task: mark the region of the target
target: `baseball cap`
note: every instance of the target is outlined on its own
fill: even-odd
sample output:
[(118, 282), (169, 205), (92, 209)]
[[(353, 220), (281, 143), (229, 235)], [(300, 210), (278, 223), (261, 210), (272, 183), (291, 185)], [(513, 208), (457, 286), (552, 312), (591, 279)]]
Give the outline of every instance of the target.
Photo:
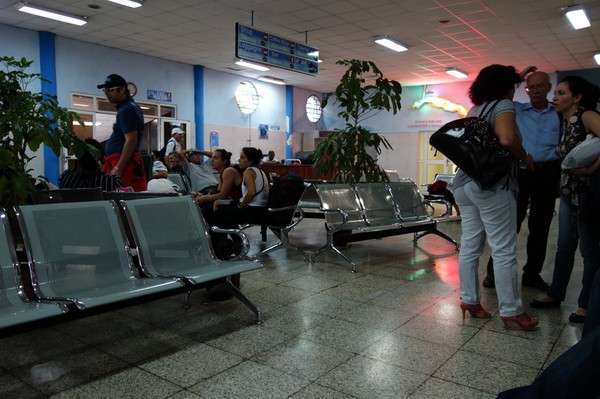
[(171, 135), (180, 134), (185, 134), (185, 132), (181, 129), (177, 127), (176, 127), (174, 128), (173, 128), (171, 133), (173, 134)]
[(187, 154), (188, 156), (196, 153), (201, 153), (201, 151), (197, 149), (191, 149), (187, 151)]
[(115, 87), (125, 87), (128, 85), (125, 79), (121, 76), (117, 74), (108, 75), (103, 84), (97, 85), (98, 90), (99, 89)]

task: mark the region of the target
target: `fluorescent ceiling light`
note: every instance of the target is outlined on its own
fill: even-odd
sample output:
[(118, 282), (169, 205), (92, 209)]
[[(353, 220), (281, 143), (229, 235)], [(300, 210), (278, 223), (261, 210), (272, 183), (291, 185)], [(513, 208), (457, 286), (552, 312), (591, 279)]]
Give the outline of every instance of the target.
[(452, 67), (446, 69), (446, 73), (454, 77), (459, 78), (467, 78), (468, 76), (468, 74), (456, 68)]
[(597, 64), (600, 65), (600, 52), (594, 54), (594, 58)]
[(268, 76), (262, 76), (258, 77), (258, 80), (266, 82), (271, 83), (278, 85), (285, 85), (285, 81), (284, 80)]
[(248, 68), (254, 69), (260, 71), (266, 71), (270, 70), (270, 69), (264, 66), (246, 61), (244, 60), (239, 60), (234, 64)]
[(572, 25), (574, 29), (580, 29), (590, 27), (591, 25), (585, 11), (582, 7), (567, 7), (566, 10), (567, 10), (566, 15)]
[(137, 8), (142, 6), (142, 0), (108, 0), (108, 1), (122, 5), (133, 8)]
[(19, 11), (42, 17), (80, 26), (87, 24), (87, 19), (84, 17), (77, 16), (57, 11), (41, 7), (24, 2), (20, 2), (15, 4), (15, 6)]
[(387, 36), (378, 36), (376, 37), (375, 38), (375, 42), (383, 46), (391, 49), (397, 52), (407, 51), (408, 47), (400, 42), (394, 39)]

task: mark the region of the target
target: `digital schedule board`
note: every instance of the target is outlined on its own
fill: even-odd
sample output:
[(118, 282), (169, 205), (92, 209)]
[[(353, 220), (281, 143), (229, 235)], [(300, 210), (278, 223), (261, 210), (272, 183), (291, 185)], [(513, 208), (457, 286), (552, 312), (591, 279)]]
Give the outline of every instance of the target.
[(318, 49), (309, 46), (305, 44), (295, 42), (290, 40), (255, 28), (236, 23), (236, 57), (244, 60), (251, 61), (315, 76), (318, 75), (318, 65), (319, 53)]

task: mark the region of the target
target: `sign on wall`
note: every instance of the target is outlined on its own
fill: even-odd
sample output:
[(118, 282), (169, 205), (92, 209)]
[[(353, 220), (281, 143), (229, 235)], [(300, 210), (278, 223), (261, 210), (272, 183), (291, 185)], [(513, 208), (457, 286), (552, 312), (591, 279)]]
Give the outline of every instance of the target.
[(236, 57), (244, 60), (256, 62), (311, 75), (315, 76), (318, 75), (318, 65), (319, 53), (318, 49), (251, 27), (236, 23)]

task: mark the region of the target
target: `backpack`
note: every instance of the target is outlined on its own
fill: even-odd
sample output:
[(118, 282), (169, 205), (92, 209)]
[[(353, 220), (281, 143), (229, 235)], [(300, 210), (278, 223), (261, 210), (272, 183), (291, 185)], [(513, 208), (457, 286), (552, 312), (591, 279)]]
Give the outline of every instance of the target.
[(487, 117), (500, 100), (496, 100), (489, 110), (485, 112), (490, 103), (486, 104), (478, 117), (463, 118), (449, 122), (443, 126), (431, 136), (429, 142), (436, 150), (441, 152), (470, 177), (477, 182), (482, 189), (488, 189), (495, 185), (503, 177), (508, 176), (512, 165), (512, 157), (510, 153), (501, 147), (492, 127), (487, 121)]
[[(297, 205), (305, 189), (304, 182), (301, 176), (292, 172), (287, 172), (273, 179), (272, 185), (269, 192), (268, 203), (268, 208), (280, 208), (288, 206)], [(274, 212), (269, 214), (268, 226), (285, 227), (293, 217), (294, 209), (288, 211)]]
[(170, 138), (167, 142), (157, 153), (156, 155), (159, 160), (161, 160), (161, 162), (165, 163), (166, 150), (168, 145), (170, 141), (175, 139)]

